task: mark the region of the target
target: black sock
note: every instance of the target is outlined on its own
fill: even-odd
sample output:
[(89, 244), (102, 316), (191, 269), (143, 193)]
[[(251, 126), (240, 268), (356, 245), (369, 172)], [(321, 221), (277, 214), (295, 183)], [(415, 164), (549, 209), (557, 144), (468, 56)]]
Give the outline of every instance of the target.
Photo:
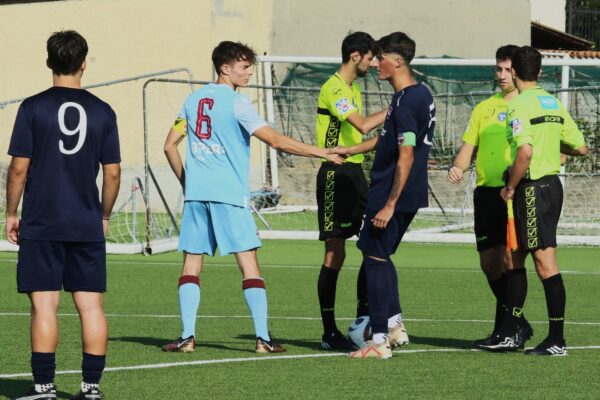
[(356, 290), (357, 296), (357, 303), (356, 318), (363, 316), (367, 316), (369, 313), (367, 297), (367, 285), (365, 269), (363, 261), (360, 267), (358, 274), (357, 281), (357, 286)]
[(365, 263), (365, 270), (367, 277), (369, 314), (373, 333), (388, 333), (388, 324), (387, 326), (389, 312), (390, 298), (392, 289), (389, 280), (389, 275), (386, 261), (379, 261), (366, 256), (364, 263)]
[(549, 337), (560, 341), (564, 340), (564, 318), (566, 303), (566, 293), (561, 274), (560, 273), (542, 281), (545, 293), (548, 312), (549, 324)]
[(55, 370), (56, 366), (55, 361), (55, 353), (51, 353), (31, 352), (31, 366), (35, 384), (49, 384), (54, 382)]
[(503, 318), (506, 311), (505, 297), (506, 291), (507, 274), (503, 273), (498, 279), (492, 280), (488, 280), (488, 283), (496, 299), (496, 307), (495, 322), (493, 331), (498, 332), (501, 327)]
[(339, 273), (339, 270), (334, 270), (323, 265), (321, 268), (318, 280), (318, 296), (320, 305), (323, 327), (325, 334), (330, 334), (337, 331), (337, 326), (336, 326), (334, 309), (335, 305), (336, 289), (337, 281)]
[(509, 270), (506, 274), (506, 292), (505, 303), (507, 307), (501, 330), (507, 334), (513, 334), (521, 324), (523, 320), (523, 307), (527, 293), (527, 278), (525, 268), (521, 268), (519, 269)]
[(99, 384), (105, 365), (106, 355), (94, 355), (87, 353), (83, 352), (82, 366), (83, 378), (83, 382), (91, 384)]

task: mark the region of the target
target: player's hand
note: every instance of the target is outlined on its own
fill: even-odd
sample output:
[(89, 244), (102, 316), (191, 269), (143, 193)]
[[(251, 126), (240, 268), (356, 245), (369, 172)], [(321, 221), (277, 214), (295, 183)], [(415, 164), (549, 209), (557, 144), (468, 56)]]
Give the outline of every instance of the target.
[(458, 184), (458, 183), (462, 182), (464, 175), (463, 176), (463, 172), (459, 167), (452, 165), (448, 171), (448, 175), (447, 177), (450, 182), (454, 184)]
[(373, 226), (379, 229), (384, 229), (388, 226), (387, 225), (392, 217), (394, 212), (394, 208), (390, 207), (384, 206), (375, 216), (372, 221), (373, 222)]
[(102, 221), (103, 233), (105, 237), (107, 236), (109, 227), (109, 220), (103, 218)]
[(346, 158), (352, 155), (349, 147), (341, 146), (336, 146), (336, 147), (328, 149), (328, 152), (333, 154), (337, 154), (345, 158)]
[(513, 198), (514, 194), (514, 189), (508, 186), (506, 186), (500, 190), (500, 195), (505, 202), (509, 201), (508, 200)]
[(329, 154), (329, 153), (324, 156), (324, 157), (327, 161), (332, 162), (337, 165), (341, 165), (344, 161), (344, 158), (337, 154)]
[(7, 240), (12, 244), (18, 244), (19, 240), (20, 221), (18, 217), (14, 216), (15, 217), (7, 216), (6, 219), (6, 230)]

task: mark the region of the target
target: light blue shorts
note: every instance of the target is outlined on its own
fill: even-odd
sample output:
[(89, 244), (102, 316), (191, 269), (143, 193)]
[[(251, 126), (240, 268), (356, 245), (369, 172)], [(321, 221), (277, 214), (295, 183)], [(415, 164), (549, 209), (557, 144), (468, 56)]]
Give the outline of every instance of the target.
[(184, 206), (182, 224), (178, 249), (193, 254), (207, 254), (213, 256), (218, 247), (220, 255), (243, 252), (260, 247), (261, 243), (256, 226), (250, 209), (223, 203), (198, 201), (185, 201)]

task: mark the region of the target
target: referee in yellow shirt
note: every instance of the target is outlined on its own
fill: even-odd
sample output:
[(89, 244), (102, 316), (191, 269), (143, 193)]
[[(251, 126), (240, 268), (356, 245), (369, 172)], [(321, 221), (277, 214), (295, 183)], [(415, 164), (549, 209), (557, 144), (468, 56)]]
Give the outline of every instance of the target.
[[(476, 105), (473, 111), (466, 131), (463, 136), (463, 143), (448, 173), (448, 180), (455, 185), (463, 180), (463, 174), (469, 167), (476, 154), (477, 186), (474, 193), (474, 212), (476, 243), (480, 258), (480, 266), (496, 299), (495, 323), (491, 334), (486, 338), (477, 340), (472, 344), (476, 348), (490, 344), (498, 332), (507, 313), (506, 285), (522, 287), (526, 294), (527, 282), (525, 269), (516, 270), (512, 268), (511, 256), (506, 250), (507, 207), (500, 196), (500, 191), (504, 185), (503, 173), (510, 164), (510, 147), (506, 137), (506, 126), (508, 102), (517, 96), (518, 92), (513, 83), (511, 71), (512, 57), (518, 46), (506, 45), (496, 49), (496, 79), (501, 91)], [(520, 313), (519, 320), (520, 333), (518, 347), (523, 348), (524, 344), (532, 335), (532, 328)]]

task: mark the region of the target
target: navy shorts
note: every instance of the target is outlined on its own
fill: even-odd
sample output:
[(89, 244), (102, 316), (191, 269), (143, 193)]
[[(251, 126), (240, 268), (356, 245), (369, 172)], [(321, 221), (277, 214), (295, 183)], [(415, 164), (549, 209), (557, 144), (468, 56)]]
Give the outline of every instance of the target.
[(106, 292), (106, 242), (65, 242), (21, 239), (19, 243), (19, 249), (17, 265), (17, 287), (19, 292), (24, 293), (39, 291), (59, 291), (63, 289), (68, 292), (84, 291), (89, 292)]
[(498, 246), (502, 246), (506, 245), (507, 209), (506, 204), (500, 195), (501, 187), (486, 187), (480, 186), (475, 189), (474, 194), (474, 228), (476, 237), (477, 249), (479, 252)]
[(385, 259), (395, 253), (403, 237), (417, 212), (401, 213), (394, 213), (388, 224), (386, 229), (380, 229), (373, 226), (372, 220), (379, 211), (366, 210), (364, 215), (360, 232), (359, 231), (357, 246), (361, 251), (367, 255)]

